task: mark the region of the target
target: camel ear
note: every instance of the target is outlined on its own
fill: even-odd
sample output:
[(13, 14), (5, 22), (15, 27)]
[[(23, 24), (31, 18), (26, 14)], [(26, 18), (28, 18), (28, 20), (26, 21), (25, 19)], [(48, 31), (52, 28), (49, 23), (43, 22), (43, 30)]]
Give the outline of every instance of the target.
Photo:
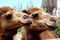
[(10, 10), (14, 10), (12, 8), (5, 6), (7, 7), (1, 7), (0, 10), (0, 16)]
[(26, 10), (22, 10), (22, 12), (28, 14), (28, 11)]

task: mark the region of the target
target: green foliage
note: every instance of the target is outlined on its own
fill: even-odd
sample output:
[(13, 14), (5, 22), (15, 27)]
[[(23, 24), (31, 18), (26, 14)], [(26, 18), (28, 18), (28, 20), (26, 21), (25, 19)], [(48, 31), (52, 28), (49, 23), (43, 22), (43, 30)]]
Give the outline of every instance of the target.
[(60, 37), (60, 19), (58, 19), (56, 23), (57, 23), (58, 28), (55, 30), (56, 34)]
[(56, 22), (58, 27), (60, 28), (60, 19), (58, 19), (57, 22)]
[(21, 35), (22, 34), (25, 32), (24, 27), (20, 28), (19, 27), (18, 31)]
[(60, 29), (56, 29), (55, 31), (58, 36), (60, 37)]

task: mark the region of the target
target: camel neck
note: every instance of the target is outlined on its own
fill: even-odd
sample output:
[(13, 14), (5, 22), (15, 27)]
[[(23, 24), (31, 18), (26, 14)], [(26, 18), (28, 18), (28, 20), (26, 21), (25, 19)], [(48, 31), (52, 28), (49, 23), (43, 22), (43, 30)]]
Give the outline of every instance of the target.
[(40, 36), (38, 35), (44, 31), (34, 31), (28, 30), (26, 34), (27, 34), (26, 37), (27, 35), (27, 39), (25, 40), (41, 40)]

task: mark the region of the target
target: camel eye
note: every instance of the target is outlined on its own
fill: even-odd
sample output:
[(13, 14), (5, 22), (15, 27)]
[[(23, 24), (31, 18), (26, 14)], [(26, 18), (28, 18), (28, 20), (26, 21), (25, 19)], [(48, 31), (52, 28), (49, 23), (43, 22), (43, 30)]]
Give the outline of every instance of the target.
[(2, 11), (5, 13), (8, 11), (6, 10)]
[(34, 14), (32, 14), (33, 19), (34, 18), (38, 17), (38, 14), (36, 13)]
[(8, 20), (12, 18), (12, 14), (9, 14), (5, 16), (7, 20)]
[(28, 13), (27, 10), (23, 10), (22, 12), (24, 13)]
[(25, 19), (29, 18), (29, 16), (25, 15), (22, 17)]

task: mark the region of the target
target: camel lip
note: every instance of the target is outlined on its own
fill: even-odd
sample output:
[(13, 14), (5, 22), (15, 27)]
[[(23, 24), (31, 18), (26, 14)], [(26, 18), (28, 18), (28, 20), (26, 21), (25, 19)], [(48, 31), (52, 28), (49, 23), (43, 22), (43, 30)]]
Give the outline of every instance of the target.
[(30, 27), (31, 24), (28, 25), (24, 24), (24, 26), (29, 27)]
[(24, 25), (24, 23), (23, 23), (19, 21), (17, 22)]
[(58, 28), (57, 26), (48, 26), (49, 29), (54, 30)]
[(29, 26), (33, 23), (29, 24), (23, 23), (19, 21), (17, 22), (21, 24), (22, 24), (27, 27), (31, 27)]

